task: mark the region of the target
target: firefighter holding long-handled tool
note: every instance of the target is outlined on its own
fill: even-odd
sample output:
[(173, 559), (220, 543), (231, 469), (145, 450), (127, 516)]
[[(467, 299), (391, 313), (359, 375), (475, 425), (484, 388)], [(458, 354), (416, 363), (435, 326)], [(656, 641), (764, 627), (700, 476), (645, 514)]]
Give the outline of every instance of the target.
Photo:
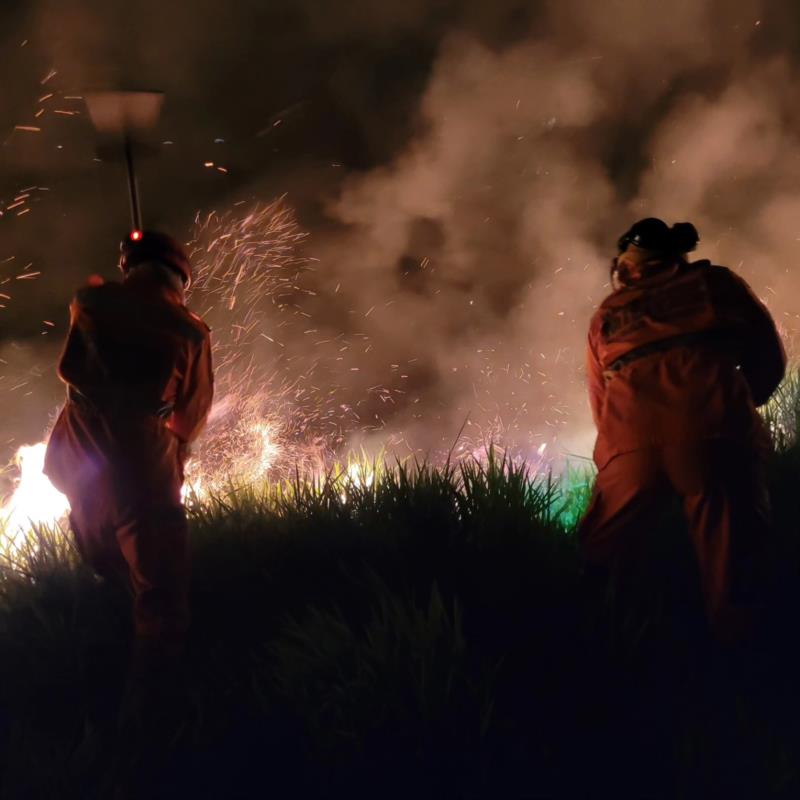
[(130, 144), (126, 145), (135, 229), (123, 240), (120, 262), (122, 282), (106, 282), (94, 277), (75, 296), (70, 307), (70, 328), (57, 371), (67, 387), (67, 400), (48, 442), (45, 471), (56, 487), (68, 497), (71, 507), (71, 523), (80, 556), (102, 576), (128, 581), (133, 593), (133, 613), (138, 653), (145, 654), (180, 653), (189, 621), (187, 523), (181, 495), (187, 449), (204, 426), (212, 402), (213, 382), (209, 328), (185, 306), (185, 291), (193, 278), (190, 262), (182, 247), (166, 234), (141, 231)]

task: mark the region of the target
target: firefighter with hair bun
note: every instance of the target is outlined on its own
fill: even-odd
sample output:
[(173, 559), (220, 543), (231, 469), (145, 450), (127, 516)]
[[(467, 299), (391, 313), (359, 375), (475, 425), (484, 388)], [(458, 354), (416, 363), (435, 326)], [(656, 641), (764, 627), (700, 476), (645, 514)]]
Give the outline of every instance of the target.
[(728, 269), (705, 260), (691, 261), (686, 256), (698, 245), (699, 235), (691, 223), (668, 224), (657, 218), (642, 219), (620, 238), (611, 271), (613, 292), (600, 304), (590, 323), (587, 367), (590, 403), (598, 434), (593, 456), (598, 470), (592, 501), (578, 531), (582, 553), (589, 566), (624, 568), (637, 559), (657, 518), (676, 496), (681, 503), (698, 563), (708, 620), (719, 639), (738, 639), (751, 629), (767, 578), (770, 538), (765, 466), (770, 441), (756, 409), (766, 403), (783, 378), (787, 357), (770, 313), (741, 278)]
[(57, 372), (67, 388), (67, 399), (48, 441), (44, 472), (71, 503), (70, 522), (81, 558), (104, 578), (125, 580), (132, 590), (137, 655), (143, 662), (153, 654), (180, 653), (189, 622), (187, 524), (181, 493), (188, 447), (204, 427), (212, 402), (213, 382), (209, 328), (185, 306), (185, 291), (192, 279), (191, 264), (181, 245), (163, 233), (134, 231), (122, 242), (120, 262), (122, 282), (105, 282), (95, 275), (75, 296), (70, 307), (70, 327)]

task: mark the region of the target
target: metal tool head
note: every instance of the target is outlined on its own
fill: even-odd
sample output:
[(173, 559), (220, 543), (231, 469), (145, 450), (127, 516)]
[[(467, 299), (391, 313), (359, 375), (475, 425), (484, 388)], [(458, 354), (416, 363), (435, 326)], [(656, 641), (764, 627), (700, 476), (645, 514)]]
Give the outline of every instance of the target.
[(163, 91), (98, 91), (85, 93), (85, 98), (90, 117), (96, 129), (101, 135), (122, 138), (134, 138), (153, 128), (157, 124), (164, 99)]

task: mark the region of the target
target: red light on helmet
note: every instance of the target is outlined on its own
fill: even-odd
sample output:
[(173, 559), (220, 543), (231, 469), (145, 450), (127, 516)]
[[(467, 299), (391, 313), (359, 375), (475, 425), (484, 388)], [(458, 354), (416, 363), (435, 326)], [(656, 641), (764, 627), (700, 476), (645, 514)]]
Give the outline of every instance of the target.
[(131, 241), (137, 242), (141, 240), (142, 238), (142, 231), (138, 230), (135, 230), (130, 233), (130, 237)]

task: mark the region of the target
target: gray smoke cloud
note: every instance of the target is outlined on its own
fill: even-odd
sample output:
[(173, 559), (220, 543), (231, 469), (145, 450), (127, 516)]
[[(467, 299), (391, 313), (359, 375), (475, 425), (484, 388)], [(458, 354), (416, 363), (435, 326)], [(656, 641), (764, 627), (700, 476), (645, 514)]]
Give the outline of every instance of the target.
[[(716, 3), (617, 4), (618, 16), (587, 2), (554, 4), (545, 34), (496, 51), (470, 35), (454, 34), (444, 40), (419, 108), (423, 131), (390, 164), (346, 181), (341, 195), (329, 206), (333, 215), (355, 229), (343, 255), (338, 243), (326, 260), (334, 268), (328, 282), (349, 279), (357, 318), (379, 308), (367, 328), (375, 345), (369, 375), (381, 374), (377, 353), (392, 352), (396, 361), (413, 358), (425, 365), (431, 391), (419, 414), (405, 407), (403, 428), (432, 446), (431, 435), (455, 430), (468, 413), (483, 434), (505, 430), (502, 439), (520, 444), (557, 439), (560, 450), (588, 455), (593, 435), (585, 399), (582, 367), (587, 319), (607, 289), (606, 268), (616, 237), (637, 217), (655, 215), (696, 222), (704, 239), (701, 255), (737, 268), (770, 305), (789, 338), (794, 336), (798, 207), (796, 73), (788, 54), (757, 51), (764, 7), (754, 2), (725, 9)], [(427, 245), (418, 243), (420, 230), (436, 231)]]
[[(791, 339), (795, 331), (800, 198), (794, 6), (766, 0), (593, 3), (587, 0), (541, 3), (306, 3), (197, 3), (190, 18), (183, 3), (38, 3), (25, 19), (42, 62), (59, 69), (64, 89), (137, 78), (166, 88), (173, 103), (162, 124), (163, 137), (175, 142), (142, 180), (146, 198), (157, 194), (159, 221), (187, 229), (195, 210), (224, 209), (243, 199), (269, 200), (285, 191), (310, 235), (304, 251), (315, 259), (291, 312), (303, 317), (279, 345), (261, 343), (255, 357), (290, 378), (293, 371), (318, 390), (320, 415), (341, 414), (345, 444), (432, 452), (447, 448), (466, 419), (465, 444), (496, 436), (532, 455), (546, 441), (554, 451), (588, 455), (593, 435), (583, 385), (584, 340), (589, 315), (607, 290), (607, 267), (617, 236), (642, 215), (694, 221), (702, 234), (701, 255), (736, 268), (768, 303)], [(42, 318), (66, 304), (71, 286), (85, 271), (105, 270), (98, 253), (112, 251), (125, 201), (110, 170), (91, 166), (91, 133), (83, 120), (57, 120), (70, 152), (53, 168), (53, 157), (19, 134), (0, 157), (13, 194), (29, 176), (58, 174), (59, 180), (36, 214), (51, 235), (34, 239), (33, 216), (0, 220), (0, 258), (32, 247), (51, 276), (38, 297), (27, 296), (4, 311), (3, 339), (20, 338), (27, 317)], [(55, 277), (47, 248), (72, 243), (73, 265)], [(6, 124), (30, 98), (16, 91), (13, 110), (0, 115)], [(225, 178), (201, 167), (208, 158), (231, 169)], [(9, 147), (23, 148), (12, 166)]]

